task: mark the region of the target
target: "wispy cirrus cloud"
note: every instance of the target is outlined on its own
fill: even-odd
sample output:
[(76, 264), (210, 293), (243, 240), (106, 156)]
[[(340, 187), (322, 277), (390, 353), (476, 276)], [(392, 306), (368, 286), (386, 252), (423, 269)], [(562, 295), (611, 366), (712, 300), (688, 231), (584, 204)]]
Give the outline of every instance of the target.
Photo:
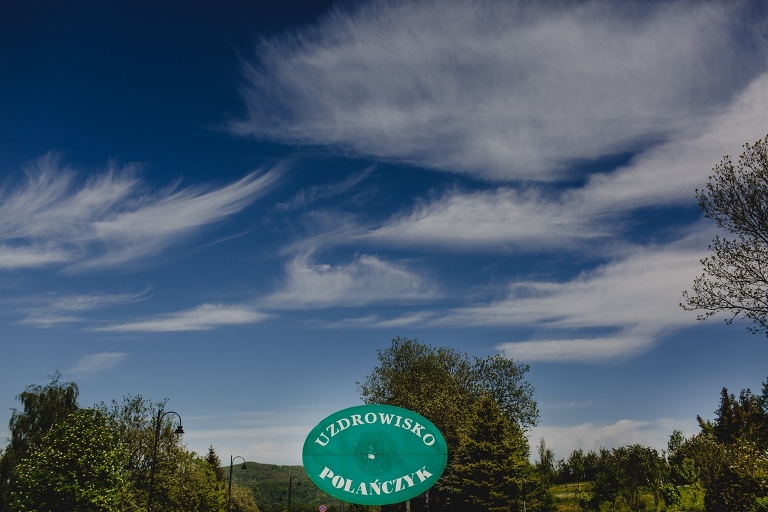
[(139, 262), (162, 251), (205, 226), (222, 220), (245, 208), (273, 186), (281, 173), (280, 166), (262, 174), (253, 173), (236, 182), (217, 189), (182, 188), (177, 184), (160, 191), (150, 190), (138, 177), (135, 166), (113, 167), (79, 182), (77, 172), (60, 164), (60, 158), (50, 153), (26, 168), (26, 180), (16, 185), (7, 183), (0, 194), (0, 268), (32, 268), (56, 264), (74, 272), (95, 268), (107, 268)]
[(264, 299), (263, 303), (272, 308), (288, 309), (319, 308), (341, 306), (360, 306), (374, 303), (415, 302), (433, 298), (437, 295), (436, 287), (428, 278), (404, 265), (386, 261), (374, 255), (357, 255), (350, 261), (340, 264), (319, 263), (314, 261), (315, 256), (311, 252), (298, 254), (285, 265), (285, 276), (278, 290)]
[(643, 353), (654, 345), (654, 337), (647, 334), (638, 333), (630, 329), (611, 336), (587, 338), (576, 338), (545, 340), (523, 341), (503, 343), (496, 347), (506, 356), (518, 361), (533, 362), (565, 362), (569, 363), (580, 362), (596, 363), (626, 359)]
[(56, 294), (39, 298), (38, 301), (45, 301), (49, 299), (46, 307), (54, 310), (63, 311), (83, 311), (102, 308), (120, 304), (125, 304), (138, 302), (146, 299), (150, 290), (144, 290), (139, 292), (118, 294), (100, 293), (65, 295)]
[(70, 369), (69, 373), (80, 375), (104, 371), (112, 369), (125, 359), (127, 354), (122, 352), (103, 352), (101, 353), (91, 354), (80, 359), (75, 366)]
[(749, 15), (750, 2), (716, 3), (666, 2), (640, 5), (632, 2), (592, 2), (564, 3), (477, 1), (376, 2), (334, 12), (311, 28), (261, 42), (255, 61), (245, 66), (247, 118), (231, 124), (233, 132), (301, 143), (330, 145), (364, 155), (407, 162), (436, 169), (466, 172), (485, 178), (552, 180), (567, 174), (566, 164), (575, 160), (588, 160), (653, 144), (697, 126), (700, 121), (713, 114), (765, 67), (766, 46), (760, 23), (752, 18), (748, 27), (738, 21)]
[(304, 207), (320, 201), (336, 198), (357, 188), (372, 174), (374, 167), (370, 166), (359, 172), (351, 174), (345, 179), (338, 183), (334, 183), (325, 185), (316, 185), (299, 191), (290, 201), (279, 204), (278, 209), (288, 211)]
[(507, 356), (528, 362), (567, 362), (596, 363), (633, 357), (654, 347), (665, 334), (696, 323), (695, 316), (679, 307), (682, 292), (700, 271), (698, 262), (704, 251), (702, 246), (708, 230), (664, 245), (642, 247), (629, 246), (618, 249), (611, 260), (563, 281), (510, 281), (504, 297), (453, 309), (427, 308), (391, 318), (368, 316), (334, 322), (338, 326), (396, 327), (411, 326), (439, 326), (533, 328), (548, 333), (546, 338), (534, 333), (526, 339), (501, 343), (496, 348)]
[(600, 224), (585, 204), (565, 203), (534, 188), (521, 191), (512, 188), (500, 187), (494, 190), (467, 192), (453, 190), (438, 198), (422, 203), (412, 211), (396, 216), (360, 237), (373, 242), (409, 246), (437, 246), (459, 251), (473, 251), (503, 250), (511, 252), (528, 252), (573, 246), (586, 240), (592, 240), (612, 234), (615, 228), (614, 224)]
[(29, 296), (5, 302), (10, 306), (23, 312), (26, 316), (20, 322), (24, 324), (34, 325), (43, 328), (48, 328), (63, 324), (80, 322), (85, 319), (81, 316), (77, 316), (90, 311), (139, 302), (148, 298), (149, 290), (144, 290), (140, 292), (115, 294), (100, 292), (85, 294), (75, 294), (65, 295), (53, 293), (36, 296)]
[(699, 271), (698, 262), (702, 255), (701, 249), (684, 247), (682, 243), (669, 246), (637, 248), (631, 254), (618, 257), (613, 261), (583, 272), (573, 279), (564, 282), (548, 281), (515, 281), (509, 283), (507, 296), (500, 300), (452, 310), (445, 318), (446, 322), (473, 325), (543, 325), (553, 328), (609, 328), (647, 324), (670, 328), (690, 324), (692, 320), (690, 315), (678, 307), (682, 290), (686, 289)]
[(271, 317), (269, 315), (258, 311), (246, 305), (204, 304), (194, 308), (176, 312), (158, 315), (145, 319), (99, 327), (91, 330), (102, 332), (169, 332), (204, 331), (226, 326), (241, 325), (257, 323)]
[(743, 142), (759, 139), (766, 134), (755, 132), (755, 126), (763, 126), (763, 117), (768, 108), (768, 73), (759, 76), (727, 106), (698, 125), (670, 140), (638, 153), (630, 162), (611, 171), (592, 175), (582, 186), (551, 189), (533, 184), (522, 187), (499, 186), (491, 190), (471, 191), (453, 190), (421, 202), (411, 211), (400, 213), (360, 237), (378, 243), (417, 246), (438, 246), (446, 249), (466, 251), (507, 250), (513, 252), (534, 252), (544, 249), (580, 249), (584, 244), (619, 234), (631, 222), (638, 222), (632, 215), (639, 208), (695, 205), (694, 190), (704, 186), (713, 167), (726, 155), (739, 155)]

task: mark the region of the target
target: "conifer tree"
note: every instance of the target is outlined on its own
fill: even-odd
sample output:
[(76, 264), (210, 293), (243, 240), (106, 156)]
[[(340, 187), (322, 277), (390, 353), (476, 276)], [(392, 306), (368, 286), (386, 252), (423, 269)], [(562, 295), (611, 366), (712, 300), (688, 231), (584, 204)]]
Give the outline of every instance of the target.
[(462, 436), (462, 443), (455, 453), (453, 463), (444, 476), (442, 486), (449, 489), (450, 509), (472, 512), (502, 512), (510, 510), (547, 510), (550, 506), (544, 486), (535, 468), (528, 460), (529, 450), (527, 440), (519, 426), (509, 420), (495, 401), (489, 396), (483, 396), (472, 406), (472, 420), (468, 423)]

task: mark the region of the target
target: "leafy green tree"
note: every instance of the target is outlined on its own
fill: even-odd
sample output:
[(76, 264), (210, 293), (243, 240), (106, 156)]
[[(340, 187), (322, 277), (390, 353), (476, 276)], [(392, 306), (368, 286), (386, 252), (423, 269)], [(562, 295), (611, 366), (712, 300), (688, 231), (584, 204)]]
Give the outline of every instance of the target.
[(743, 152), (735, 165), (729, 156), (725, 156), (714, 169), (704, 190), (695, 190), (698, 203), (706, 218), (713, 219), (719, 227), (727, 231), (733, 238), (716, 237), (709, 248), (712, 254), (701, 261), (704, 272), (694, 280), (691, 294), (686, 290), (683, 294), (685, 302), (680, 304), (684, 309), (702, 311), (698, 318), (702, 320), (724, 311), (731, 316), (725, 320), (730, 323), (737, 318), (744, 318), (752, 321), (756, 326), (747, 328), (753, 332), (768, 332), (768, 137), (751, 145), (745, 143)]
[(0, 510), (8, 510), (10, 503), (10, 483), (17, 479), (14, 475), (15, 468), (37, 448), (46, 434), (57, 424), (64, 420), (70, 414), (78, 409), (77, 400), (79, 390), (75, 382), (61, 382), (61, 373), (57, 371), (51, 377), (51, 381), (44, 386), (30, 385), (16, 397), (22, 404), (22, 410), (14, 409), (9, 422), (10, 442), (0, 459)]
[(640, 492), (643, 487), (651, 487), (656, 476), (659, 455), (655, 449), (637, 444), (631, 446), (621, 447), (614, 450), (614, 455), (618, 460), (618, 465), (624, 470), (621, 472), (622, 492), (633, 510), (640, 510)]
[(757, 397), (748, 389), (741, 391), (738, 398), (723, 387), (715, 421), (705, 421), (698, 417), (701, 433), (682, 444), (674, 456), (679, 459), (681, 455), (694, 460), (701, 484), (705, 489), (705, 508), (709, 511), (734, 510), (752, 511), (765, 510), (768, 502), (768, 418), (765, 400), (767, 383), (763, 383), (763, 394)]
[(539, 459), (536, 465), (536, 467), (542, 481), (547, 484), (554, 480), (555, 472), (555, 455), (552, 449), (547, 448), (545, 441), (542, 437), (539, 442), (538, 451)]
[(641, 496), (641, 491), (646, 488), (652, 491), (657, 500), (657, 506), (663, 495), (664, 481), (664, 462), (655, 449), (636, 444), (617, 448), (610, 451), (601, 448), (599, 469), (593, 484), (593, 494), (592, 507), (597, 508), (605, 502), (615, 504), (618, 498), (622, 498), (633, 511), (642, 509)]
[(194, 512), (220, 512), (226, 509), (227, 503), (227, 497), (226, 490), (217, 479), (214, 469), (205, 458), (188, 451), (182, 451), (180, 458), (171, 466), (165, 465), (163, 472), (172, 473), (173, 477), (165, 479), (163, 484), (157, 489), (160, 500), (156, 498), (157, 509), (165, 511)]
[(470, 356), (445, 347), (434, 348), (414, 340), (396, 337), (388, 349), (378, 351), (379, 363), (362, 383), (357, 383), (365, 403), (382, 403), (408, 408), (430, 419), (441, 431), (448, 441), (457, 437), (461, 419), (474, 401), (485, 395), (490, 395), (510, 420), (516, 422), (524, 431), (538, 424), (538, 407), (533, 397), (534, 388), (523, 379), (529, 367), (499, 355), (482, 358)]
[(23, 511), (52, 512), (71, 511), (94, 512), (104, 512), (116, 510), (119, 502), (119, 495), (123, 484), (121, 476), (123, 458), (111, 424), (100, 411), (92, 409), (81, 409), (71, 413), (63, 420), (55, 424), (24, 459), (19, 462), (11, 488), (11, 500), (9, 512)]
[(712, 482), (708, 485), (705, 497), (705, 506), (707, 511), (725, 511), (735, 510), (747, 512), (762, 510), (760, 503), (764, 503), (768, 495), (768, 454), (752, 443), (741, 440), (730, 445), (715, 477)]
[[(136, 509), (142, 509), (146, 511), (155, 431), (154, 414), (155, 409), (164, 406), (164, 402), (155, 405), (140, 395), (124, 397), (122, 403), (112, 399), (110, 406), (102, 402), (98, 407), (103, 413), (113, 420), (116, 433), (122, 444), (124, 456), (124, 466), (127, 472), (126, 477), (128, 483), (121, 497), (123, 507), (129, 510)], [(177, 440), (173, 434), (169, 424), (161, 429), (161, 436), (159, 441), (160, 453), (165, 455), (167, 447), (175, 447)], [(162, 479), (166, 473), (157, 472), (156, 478)]]
[(233, 483), (232, 488), (231, 512), (261, 512), (255, 501), (253, 493), (251, 490), (243, 486)]
[(601, 448), (598, 456), (593, 484), (593, 493), (590, 502), (590, 507), (595, 510), (599, 509), (600, 505), (607, 502), (613, 504), (619, 496), (622, 487), (620, 474), (622, 469), (619, 465), (617, 459), (609, 449)]
[(581, 490), (581, 483), (585, 478), (586, 462), (584, 453), (582, 449), (576, 449), (571, 454), (568, 459), (567, 463), (573, 478), (579, 483), (579, 490)]
[(209, 460), (190, 452), (181, 444), (182, 438), (173, 432), (175, 416), (161, 416), (160, 430), (157, 447), (157, 461), (153, 457), (158, 411), (165, 410), (165, 401), (155, 404), (139, 395), (124, 397), (122, 402), (112, 401), (110, 405), (102, 403), (99, 407), (102, 412), (113, 420), (116, 433), (121, 442), (127, 484), (121, 494), (121, 508), (125, 510), (146, 510), (152, 473), (154, 464), (153, 509), (166, 512), (187, 511), (218, 511), (226, 506), (226, 490)]
[[(434, 348), (414, 340), (396, 337), (389, 348), (378, 352), (379, 363), (359, 386), (365, 403), (383, 403), (402, 407), (415, 411), (432, 421), (445, 437), (449, 450), (448, 469), (453, 464), (454, 456), (466, 438), (466, 429), (472, 428), (475, 420), (472, 413), (473, 407), (480, 399), (491, 399), (507, 420), (524, 432), (538, 421), (538, 409), (533, 397), (533, 388), (523, 378), (529, 367), (498, 355), (485, 358), (473, 357), (445, 347)], [(449, 493), (441, 478), (429, 492), (430, 508), (443, 508)], [(423, 497), (412, 503), (415, 509), (425, 505)]]
[(674, 430), (668, 442), (668, 452), (667, 457), (669, 466), (671, 483), (678, 485), (691, 485), (696, 484), (699, 480), (699, 471), (692, 454), (688, 448), (688, 441), (680, 430)]

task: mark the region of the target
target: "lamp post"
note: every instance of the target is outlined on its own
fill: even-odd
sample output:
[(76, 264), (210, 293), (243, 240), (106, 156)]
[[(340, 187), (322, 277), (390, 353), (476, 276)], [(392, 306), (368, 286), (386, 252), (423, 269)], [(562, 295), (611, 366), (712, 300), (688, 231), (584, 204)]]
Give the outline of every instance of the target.
[(180, 415), (173, 411), (163, 412), (162, 408), (160, 408), (157, 413), (155, 435), (154, 443), (149, 488), (147, 508), (148, 512), (152, 511), (154, 480), (155, 473), (157, 462), (157, 456), (158, 444), (162, 426), (162, 420), (166, 415), (173, 414), (177, 416), (179, 420), (179, 426), (174, 430), (174, 434), (183, 434), (182, 420)]
[(289, 474), (289, 479), (288, 500), (288, 512), (291, 512), (291, 498), (292, 482), (294, 478), (295, 478), (297, 482), (297, 486), (301, 484), (300, 483), (298, 476), (290, 475)]
[(243, 464), (241, 469), (247, 469), (246, 462), (244, 458), (240, 456), (231, 456), (230, 466), (229, 471), (228, 497), (228, 509), (227, 507), (228, 512), (231, 510), (231, 491), (233, 471), (233, 466), (234, 460), (239, 458), (243, 460)]

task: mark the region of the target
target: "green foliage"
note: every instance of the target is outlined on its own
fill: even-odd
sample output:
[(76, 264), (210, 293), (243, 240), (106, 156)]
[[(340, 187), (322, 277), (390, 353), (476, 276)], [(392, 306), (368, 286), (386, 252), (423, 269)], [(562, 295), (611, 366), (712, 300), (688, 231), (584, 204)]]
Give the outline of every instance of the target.
[(656, 506), (662, 498), (664, 490), (665, 463), (655, 449), (637, 444), (616, 448), (611, 451), (601, 449), (599, 468), (594, 483), (592, 506), (598, 508), (604, 503), (616, 503), (619, 498), (632, 510), (641, 510), (643, 506), (643, 491), (650, 491)]
[[(507, 499), (506, 506), (521, 495), (522, 467), (527, 472), (524, 480), (531, 482), (529, 491), (532, 495), (542, 486), (537, 473), (527, 460), (529, 448), (523, 432), (538, 422), (538, 408), (533, 398), (533, 389), (523, 378), (529, 367), (498, 355), (485, 358), (471, 357), (446, 347), (434, 348), (416, 341), (397, 337), (389, 348), (378, 352), (379, 363), (359, 386), (364, 402), (394, 405), (415, 411), (428, 419), (441, 431), (448, 445), (449, 457), (446, 473), (429, 492), (429, 508), (446, 510), (452, 502), (458, 507), (499, 507)], [(421, 510), (427, 507), (425, 495), (411, 500), (412, 510)], [(502, 468), (515, 468), (515, 473), (501, 477)], [(457, 495), (458, 489), (466, 489), (466, 495)], [(483, 425), (484, 421), (493, 419), (493, 425)], [(514, 464), (500, 455), (514, 458)], [(501, 451), (491, 454), (491, 449)], [(546, 502), (542, 494), (541, 503)]]
[(555, 467), (554, 452), (546, 446), (545, 440), (541, 437), (539, 444), (538, 451), (539, 459), (536, 464), (536, 468), (542, 481), (545, 485), (550, 483), (554, 480), (555, 472)]
[(469, 512), (502, 512), (518, 502), (522, 505), (523, 483), (530, 472), (527, 461), (527, 441), (519, 429), (513, 428), (496, 403), (489, 396), (475, 402), (473, 409), (474, 418), (466, 433), (464, 440), (455, 453), (452, 464), (441, 480), (442, 486), (449, 490), (450, 503), (456, 507)]
[(46, 434), (57, 424), (61, 422), (77, 409), (78, 386), (71, 382), (60, 382), (61, 374), (57, 370), (51, 378), (51, 382), (44, 386), (30, 385), (16, 397), (23, 406), (22, 410), (14, 409), (9, 422), (10, 442), (0, 458), (0, 510), (7, 510), (10, 505), (10, 483), (16, 480), (15, 468), (37, 448)]
[(231, 512), (260, 512), (260, 510), (256, 503), (253, 493), (249, 488), (235, 484), (233, 484), (231, 488)]
[(68, 511), (99, 512), (115, 510), (119, 501), (119, 494), (122, 487), (121, 470), (122, 457), (111, 424), (101, 412), (93, 409), (81, 409), (68, 415), (64, 420), (57, 423), (40, 441), (35, 449), (18, 464), (11, 490), (10, 512), (21, 511), (53, 512)]
[(185, 450), (172, 472), (173, 477), (165, 480), (169, 485), (158, 488), (158, 494), (160, 498), (155, 501), (158, 505), (155, 510), (187, 512), (219, 512), (226, 509), (227, 499), (225, 486), (216, 477), (215, 471), (206, 459)]
[(538, 423), (538, 407), (533, 399), (534, 389), (523, 378), (529, 367), (498, 355), (482, 358), (470, 356), (445, 347), (434, 348), (414, 340), (396, 337), (388, 349), (378, 351), (379, 363), (359, 386), (362, 397), (366, 403), (382, 403), (408, 408), (426, 417), (436, 425), (450, 444), (457, 439), (460, 420), (474, 401), (485, 395), (490, 395), (510, 420), (519, 424), (524, 431)]
[(698, 417), (701, 433), (677, 444), (674, 453), (670, 456), (671, 474), (679, 480), (696, 481), (705, 491), (705, 509), (709, 511), (732, 510), (742, 510), (747, 511), (760, 510), (768, 497), (768, 420), (765, 397), (766, 382), (762, 396), (754, 396), (749, 389), (742, 390), (738, 398), (723, 387), (715, 421), (705, 421)]
[(711, 511), (726, 510), (742, 510), (746, 512), (757, 510), (759, 500), (764, 501), (768, 494), (768, 455), (765, 450), (747, 441), (739, 440), (727, 447), (726, 454), (719, 467), (715, 477), (708, 487), (705, 499), (706, 509)]
[(731, 444), (740, 439), (761, 445), (768, 448), (768, 414), (763, 406), (761, 397), (756, 396), (748, 389), (742, 390), (737, 400), (734, 394), (729, 394), (726, 388), (722, 388), (720, 405), (716, 413), (717, 417), (711, 431), (719, 443)]
[(209, 446), (209, 450), (205, 460), (210, 466), (214, 471), (217, 481), (221, 482), (225, 482), (225, 474), (220, 459), (213, 446)]
[(680, 303), (684, 309), (704, 311), (698, 318), (703, 320), (722, 311), (732, 315), (726, 320), (729, 324), (736, 318), (744, 318), (752, 321), (757, 326), (748, 329), (754, 332), (768, 332), (768, 217), (768, 137), (752, 145), (746, 144), (736, 166), (728, 155), (715, 167), (704, 190), (696, 190), (699, 207), (707, 218), (715, 220), (718, 226), (736, 237), (731, 239), (716, 237), (710, 246), (711, 256), (701, 260), (704, 272), (694, 280), (691, 294), (684, 292), (685, 303)]
[[(302, 466), (284, 466), (258, 463), (248, 461), (244, 470), (241, 464), (236, 464), (233, 469), (233, 493), (236, 484), (251, 490), (257, 506), (263, 512), (284, 512), (288, 510), (288, 498), (289, 478), (293, 476), (293, 483), (291, 487), (291, 506), (292, 512), (316, 512), (319, 505), (324, 504), (329, 507), (339, 501), (321, 491), (307, 476)], [(229, 475), (229, 465), (223, 469)], [(296, 477), (299, 477), (299, 484), (296, 483)]]
[(663, 485), (660, 491), (664, 504), (668, 507), (673, 506), (680, 506), (683, 502), (682, 495), (680, 491), (676, 485), (670, 483)]
[[(218, 511), (226, 508), (227, 489), (221, 474), (218, 457), (212, 447), (205, 458), (188, 451), (181, 443), (182, 438), (174, 433), (176, 416), (162, 413), (165, 409), (165, 401), (155, 404), (139, 395), (124, 397), (122, 402), (112, 401), (110, 405), (102, 403), (99, 407), (102, 412), (112, 419), (116, 434), (119, 438), (127, 484), (121, 494), (121, 508), (125, 510), (146, 510), (149, 494), (150, 483), (154, 464), (153, 510), (161, 510), (165, 512), (188, 511)], [(157, 460), (153, 460), (158, 413), (161, 419), (159, 434), (157, 438)]]

